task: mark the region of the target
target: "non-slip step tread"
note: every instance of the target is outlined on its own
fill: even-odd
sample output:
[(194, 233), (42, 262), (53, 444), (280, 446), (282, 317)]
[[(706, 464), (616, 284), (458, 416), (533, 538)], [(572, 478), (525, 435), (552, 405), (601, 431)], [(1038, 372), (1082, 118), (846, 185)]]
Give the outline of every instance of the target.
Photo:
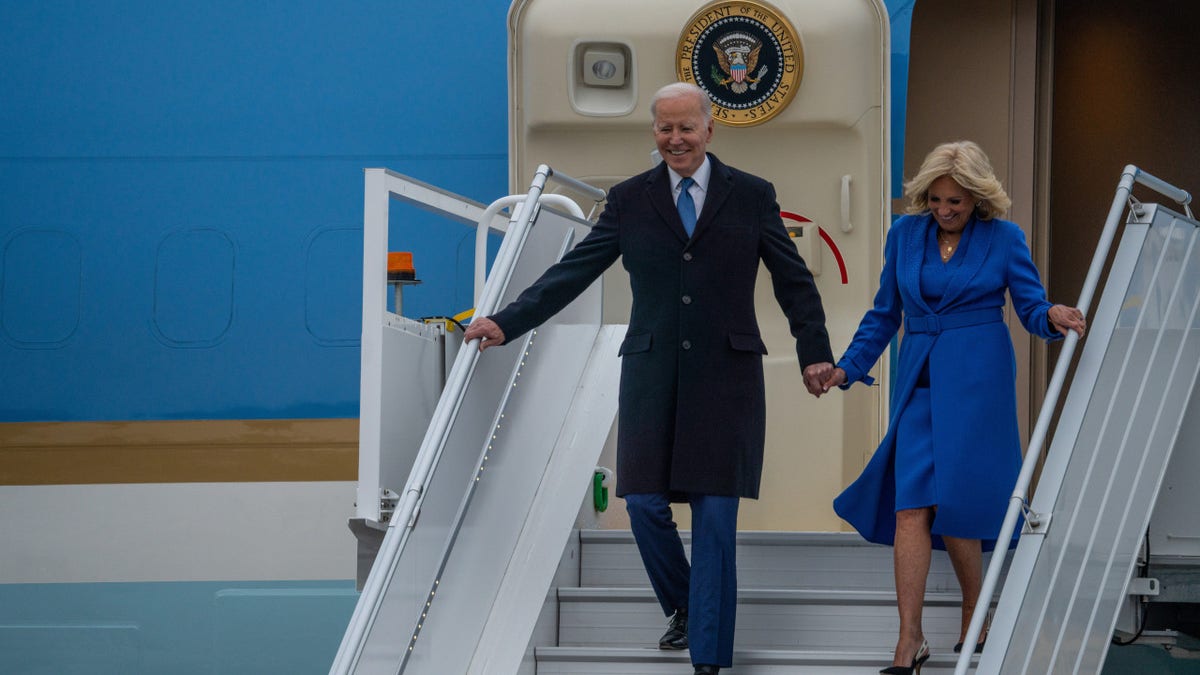
[[(866, 541), (856, 532), (818, 532), (738, 530), (737, 535), (737, 543), (742, 545), (807, 546), (818, 545), (863, 548), (889, 549), (890, 547)], [(630, 531), (626, 529), (613, 529), (609, 530), (579, 530), (580, 541), (584, 543), (624, 543), (633, 541)], [(690, 530), (679, 530), (680, 537), (685, 543), (690, 542), (691, 534)]]
[[(658, 673), (679, 673), (691, 663), (688, 651), (664, 651), (652, 648), (613, 648), (539, 647), (535, 651), (539, 674), (578, 673), (599, 674), (603, 673), (652, 675)], [(892, 652), (884, 649), (822, 650), (735, 649), (732, 668), (722, 669), (724, 675), (765, 675), (777, 673), (857, 673), (875, 672), (891, 663)], [(923, 669), (923, 673), (953, 672), (958, 654), (935, 652)], [(979, 662), (976, 655), (971, 661)]]
[[(856, 533), (820, 532), (750, 532), (739, 532), (737, 547), (739, 588), (852, 588), (886, 590), (894, 590), (893, 551), (891, 547), (866, 542)], [(629, 530), (589, 530), (580, 532), (580, 581), (582, 586), (628, 587), (645, 586), (648, 582), (637, 549)], [(957, 591), (957, 582), (948, 557), (943, 551), (935, 551), (926, 586), (931, 591)], [(681, 531), (685, 547), (690, 543), (690, 531)], [(991, 556), (984, 554), (985, 566)]]
[[(776, 590), (742, 589), (739, 593), (736, 629), (738, 644), (761, 649), (846, 649), (857, 647), (886, 649), (893, 645), (899, 626), (895, 595), (891, 592), (840, 590), (803, 591), (790, 589)], [(587, 647), (655, 647), (658, 636), (666, 629), (667, 621), (651, 589), (564, 588), (558, 594), (558, 645)], [(923, 623), (926, 635), (935, 648), (949, 649), (957, 639), (961, 624), (961, 599), (958, 594), (932, 593), (926, 597)]]
[[(787, 604), (894, 605), (896, 601), (895, 592), (890, 590), (816, 589), (776, 588), (739, 588), (737, 594), (739, 604)], [(560, 587), (558, 591), (558, 598), (564, 602), (652, 602), (656, 602), (653, 590), (648, 587)], [(958, 606), (961, 601), (961, 593), (933, 591), (925, 594), (925, 606), (944, 605)]]

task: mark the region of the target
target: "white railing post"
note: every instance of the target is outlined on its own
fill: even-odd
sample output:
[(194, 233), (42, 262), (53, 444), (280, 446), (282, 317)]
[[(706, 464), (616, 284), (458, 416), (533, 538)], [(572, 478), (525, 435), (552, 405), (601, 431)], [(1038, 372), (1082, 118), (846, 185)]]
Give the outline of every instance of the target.
[[(475, 244), (475, 265), (473, 303), (478, 305), (482, 294), (487, 272), (487, 250), (488, 236), (493, 218), (501, 211), (522, 202), (526, 199), (526, 195), (511, 195), (494, 200), (488, 207), (477, 224)], [(571, 199), (563, 195), (552, 194), (540, 196), (540, 202), (559, 206), (578, 218), (585, 219), (582, 209)], [(518, 219), (520, 214), (513, 210), (511, 219)]]
[[(479, 356), (476, 340), (461, 345), (402, 494), (390, 520), (382, 542), (330, 671), (330, 675), (345, 675), (354, 671), (369, 630), (377, 614), (385, 591), (396, 569), (403, 547), (416, 520), (416, 516), (450, 429), (462, 403), (463, 395)], [(550, 177), (600, 202), (606, 197), (603, 191), (561, 174), (555, 175), (548, 165), (540, 165), (537, 170), (528, 193), (523, 197), (503, 240), (494, 265), (495, 274), (489, 275), (477, 303), (476, 313), (479, 317), (491, 314), (506, 290), (514, 265), (519, 257), (546, 183)], [(378, 222), (378, 183), (368, 173), (365, 219), (369, 222)], [(493, 213), (481, 218), (478, 226), (485, 236)], [(564, 196), (550, 195), (558, 203), (568, 199)], [(383, 223), (386, 228), (386, 204), (383, 204)], [(576, 213), (583, 212), (572, 202)]]
[[(1079, 338), (1076, 333), (1071, 332), (1066, 337), (1050, 382), (997, 540), (997, 544), (986, 573), (976, 607), (986, 610), (974, 612), (956, 666), (955, 675), (965, 675), (981, 633), (1002, 571), (1007, 549), (1019, 517), (1026, 504), (1029, 486), (1042, 454), (1048, 432)], [(1140, 183), (1172, 199), (1186, 207), (1191, 199), (1190, 194), (1138, 169), (1132, 165), (1127, 165), (1123, 172), (1103, 230), (1084, 283), (1077, 306), (1086, 317), (1134, 182)], [(1030, 513), (1030, 526), (1038, 526), (1039, 522), (1033, 521), (1043, 514)]]

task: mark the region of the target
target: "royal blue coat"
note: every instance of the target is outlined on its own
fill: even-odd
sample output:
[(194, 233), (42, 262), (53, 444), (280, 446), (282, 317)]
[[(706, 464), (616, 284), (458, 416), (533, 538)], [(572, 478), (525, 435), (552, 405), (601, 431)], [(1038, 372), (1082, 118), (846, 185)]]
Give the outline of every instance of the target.
[(756, 319), (754, 293), (760, 262), (770, 271), (774, 294), (789, 322), (801, 366), (832, 360), (824, 313), (815, 283), (783, 226), (773, 186), (767, 181), (729, 167), (710, 154), (712, 173), (693, 236), (688, 238), (674, 203), (666, 164), (617, 184), (609, 192), (605, 209), (590, 233), (506, 308), (491, 317), (511, 340), (545, 321), (575, 298), (620, 257), (632, 287), (632, 305), (628, 331), (619, 351), (622, 357), (618, 421), (617, 494), (664, 492), (679, 500), (686, 493), (757, 498), (760, 488), (765, 430), (765, 397), (762, 358), (767, 353)]
[(866, 313), (851, 343), (837, 365), (845, 370), (848, 384), (871, 381), (867, 373), (905, 322), (892, 398), (889, 431), (860, 476), (834, 500), (835, 511), (870, 541), (892, 545), (895, 531), (895, 423), (904, 412), (923, 366), (929, 366), (932, 425), (927, 431), (932, 440), (937, 508), (933, 529), (935, 548), (945, 548), (940, 535), (984, 540), (986, 550), (994, 546), (1022, 461), (1016, 405), (1014, 354), (1008, 326), (1002, 321), (1006, 290), (1021, 324), (1031, 333), (1049, 341), (1063, 337), (1050, 324), (1046, 313), (1051, 306), (1019, 226), (1005, 220), (974, 220), (964, 231), (957, 255), (966, 256), (952, 274), (943, 299), (931, 308), (920, 292), (920, 273), (932, 229), (938, 226), (929, 213), (902, 217), (890, 228), (885, 247), (885, 261), (873, 308)]

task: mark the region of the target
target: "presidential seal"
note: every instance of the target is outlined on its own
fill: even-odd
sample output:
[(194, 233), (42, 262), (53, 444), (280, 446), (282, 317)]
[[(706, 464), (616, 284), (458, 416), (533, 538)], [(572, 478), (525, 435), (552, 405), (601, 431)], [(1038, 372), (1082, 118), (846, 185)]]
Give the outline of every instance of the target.
[(716, 121), (730, 126), (748, 126), (766, 122), (784, 109), (795, 95), (802, 77), (803, 53), (796, 31), (781, 13), (764, 2), (748, 1), (719, 1), (708, 4), (693, 15), (681, 31), (677, 51), (677, 72), (680, 80), (693, 83), (702, 88), (713, 101), (713, 116)]

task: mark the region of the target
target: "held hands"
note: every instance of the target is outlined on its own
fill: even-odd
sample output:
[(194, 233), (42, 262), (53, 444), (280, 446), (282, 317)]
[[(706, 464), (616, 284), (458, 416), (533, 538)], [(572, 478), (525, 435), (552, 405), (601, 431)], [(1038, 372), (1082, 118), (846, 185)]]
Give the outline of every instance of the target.
[(1048, 319), (1055, 328), (1065, 336), (1073, 329), (1081, 338), (1086, 330), (1086, 321), (1083, 314), (1079, 309), (1059, 304), (1055, 304), (1048, 311)]
[(836, 371), (841, 371), (828, 362), (813, 363), (803, 369), (803, 378), (805, 386), (809, 393), (819, 398), (822, 394), (827, 392), (829, 388), (827, 383)]
[(480, 353), (490, 347), (505, 344), (505, 335), (498, 325), (488, 317), (481, 317), (472, 320), (464, 334), (464, 339), (468, 342), (478, 338), (480, 341), (478, 347)]
[(832, 388), (838, 387), (846, 383), (847, 379), (846, 371), (839, 367), (835, 367), (830, 372), (827, 378), (823, 381), (822, 386), (825, 392)]
[[(825, 362), (812, 364), (804, 369), (803, 374), (804, 383), (809, 393), (818, 398), (831, 389), (845, 384), (847, 380), (846, 371), (829, 363)], [(1055, 304), (1048, 311), (1048, 319), (1054, 327), (1065, 336), (1073, 329), (1081, 338), (1086, 330), (1086, 321), (1083, 314), (1079, 309), (1059, 304)]]
[(844, 384), (847, 380), (846, 372), (841, 368), (827, 362), (823, 362), (810, 365), (804, 369), (803, 374), (805, 385), (809, 393), (819, 398), (822, 394), (827, 393), (830, 389)]

